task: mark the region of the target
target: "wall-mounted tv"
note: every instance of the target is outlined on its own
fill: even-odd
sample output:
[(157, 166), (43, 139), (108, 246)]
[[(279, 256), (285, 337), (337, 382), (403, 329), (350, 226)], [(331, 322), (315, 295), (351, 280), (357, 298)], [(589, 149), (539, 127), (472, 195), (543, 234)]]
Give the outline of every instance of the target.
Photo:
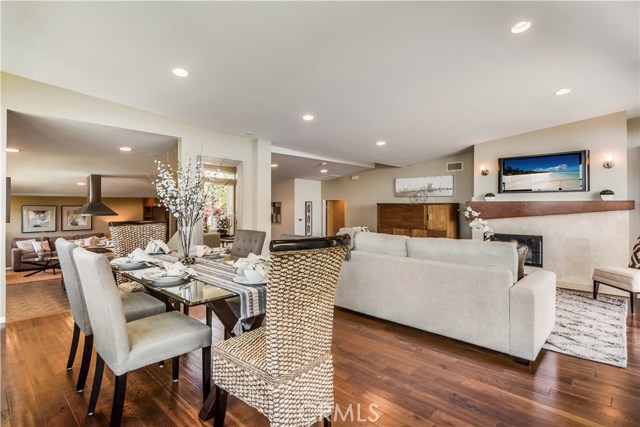
[(556, 192), (589, 191), (589, 150), (504, 158), (499, 159), (499, 193), (505, 193), (515, 192), (519, 193), (530, 192)]

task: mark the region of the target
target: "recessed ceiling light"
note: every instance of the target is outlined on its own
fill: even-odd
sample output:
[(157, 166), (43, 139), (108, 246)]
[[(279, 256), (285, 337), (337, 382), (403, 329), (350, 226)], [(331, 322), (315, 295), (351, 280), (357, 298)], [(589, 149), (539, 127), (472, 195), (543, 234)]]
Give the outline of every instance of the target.
[(526, 20), (524, 21), (519, 22), (512, 27), (510, 31), (515, 34), (523, 33), (524, 32), (530, 29), (533, 23), (534, 22)]
[(6, 152), (11, 153), (16, 153), (20, 152), (20, 150), (16, 148), (6, 148)]
[(320, 172), (322, 173), (326, 173), (329, 171), (326, 169), (321, 169)]
[(277, 163), (273, 163), (272, 162), (271, 167), (274, 168), (278, 167), (278, 164)]
[(76, 184), (79, 186), (86, 186), (86, 182), (77, 182)]
[(133, 149), (129, 147), (123, 146), (124, 147), (120, 147), (119, 150), (125, 152), (131, 152)]
[(555, 95), (559, 95), (558, 96), (567, 94), (571, 92), (571, 89), (569, 88), (563, 88), (565, 89), (561, 89), (555, 92)]
[(172, 72), (175, 76), (182, 77), (186, 77), (190, 75), (190, 73), (186, 70), (182, 68), (174, 68), (172, 71)]
[(306, 121), (312, 121), (314, 118), (314, 116), (309, 114), (305, 114), (307, 115), (302, 116), (302, 119)]
[(386, 142), (384, 141), (380, 141), (376, 142), (376, 145), (381, 146), (387, 145), (386, 144)]
[(325, 166), (327, 165), (327, 162), (321, 162), (320, 165)]

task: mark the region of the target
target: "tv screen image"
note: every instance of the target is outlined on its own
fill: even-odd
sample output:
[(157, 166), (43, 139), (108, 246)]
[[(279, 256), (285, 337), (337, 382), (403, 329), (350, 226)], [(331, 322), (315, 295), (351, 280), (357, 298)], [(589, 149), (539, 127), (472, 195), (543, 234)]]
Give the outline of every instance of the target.
[(500, 159), (501, 169), (500, 192), (544, 192), (567, 191), (588, 191), (587, 162), (587, 150), (579, 152), (563, 153), (533, 156), (529, 156)]

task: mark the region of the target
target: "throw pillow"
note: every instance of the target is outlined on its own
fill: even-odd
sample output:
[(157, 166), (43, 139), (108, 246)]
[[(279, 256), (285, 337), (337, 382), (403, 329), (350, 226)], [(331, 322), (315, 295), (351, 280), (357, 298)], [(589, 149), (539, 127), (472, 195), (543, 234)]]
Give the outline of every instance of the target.
[(528, 252), (528, 247), (523, 245), (517, 248), (518, 256), (518, 280), (522, 279), (524, 276), (524, 264), (526, 256)]
[(41, 241), (34, 241), (33, 244), (33, 248), (36, 252), (43, 251), (47, 252), (51, 251), (49, 244), (49, 242), (45, 240)]
[(34, 247), (33, 243), (37, 240), (33, 239), (27, 239), (29, 240), (24, 240), (16, 241), (16, 245), (20, 250), (25, 251), (34, 251)]
[(629, 267), (633, 268), (640, 269), (640, 238), (639, 236), (638, 240), (633, 249), (630, 262)]

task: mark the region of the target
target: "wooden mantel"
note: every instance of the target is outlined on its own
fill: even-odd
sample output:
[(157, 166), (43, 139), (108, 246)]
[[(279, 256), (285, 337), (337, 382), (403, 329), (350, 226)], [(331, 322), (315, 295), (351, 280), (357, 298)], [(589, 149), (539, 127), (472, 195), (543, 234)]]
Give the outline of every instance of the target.
[(631, 210), (635, 210), (635, 200), (615, 200), (613, 201), (500, 201), (466, 202), (466, 206), (470, 206), (474, 211), (481, 212), (480, 218), (484, 219), (492, 219), (537, 216), (556, 215), (610, 211)]

